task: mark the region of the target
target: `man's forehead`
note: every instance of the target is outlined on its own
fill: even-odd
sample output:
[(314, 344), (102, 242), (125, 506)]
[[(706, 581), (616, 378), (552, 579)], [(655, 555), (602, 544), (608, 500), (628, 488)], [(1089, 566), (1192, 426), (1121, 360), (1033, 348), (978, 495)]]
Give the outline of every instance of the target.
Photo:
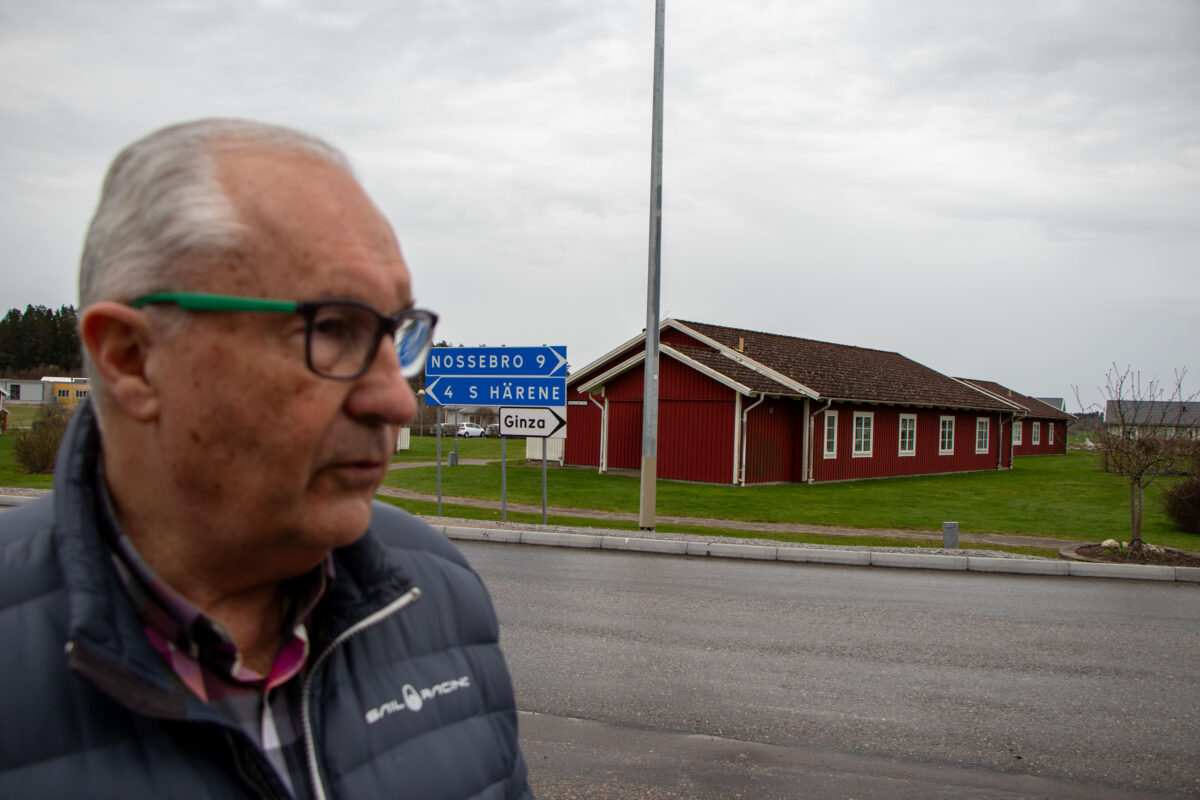
[(224, 145), (217, 148), (214, 153), (217, 179), (231, 201), (247, 210), (257, 205), (271, 206), (277, 203), (292, 205), (302, 202), (312, 202), (333, 194), (357, 194), (369, 205), (369, 201), (355, 179), (338, 165), (328, 162), (312, 154), (297, 150), (259, 146)]
[(390, 225), (354, 178), (338, 166), (302, 152), (244, 148), (220, 152), (217, 163), (220, 182), (245, 229), (241, 263), (243, 277), (264, 282), (263, 290), (306, 293), (312, 299), (323, 296), (373, 297), (378, 304), (403, 306), (410, 302), (407, 268)]

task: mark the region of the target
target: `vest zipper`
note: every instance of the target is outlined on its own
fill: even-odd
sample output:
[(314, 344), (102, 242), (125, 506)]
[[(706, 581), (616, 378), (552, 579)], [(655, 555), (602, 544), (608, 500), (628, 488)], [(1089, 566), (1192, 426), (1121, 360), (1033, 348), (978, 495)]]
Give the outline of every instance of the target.
[(314, 732), (312, 727), (310, 698), (313, 680), (319, 668), (330, 654), (347, 640), (404, 609), (418, 600), (421, 594), (420, 588), (414, 587), (389, 604), (348, 628), (335, 638), (316, 659), (304, 679), (302, 699), (302, 711), (303, 731), (307, 764), (315, 800), (328, 800), (321, 778), (317, 758)]

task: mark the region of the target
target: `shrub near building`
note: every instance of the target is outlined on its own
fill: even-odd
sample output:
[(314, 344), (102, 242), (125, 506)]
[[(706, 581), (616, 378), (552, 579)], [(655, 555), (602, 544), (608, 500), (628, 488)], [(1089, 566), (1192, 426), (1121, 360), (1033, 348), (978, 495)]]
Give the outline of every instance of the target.
[(74, 410), (63, 405), (51, 404), (43, 406), (31, 429), (21, 435), (14, 445), (14, 455), (24, 471), (30, 473), (48, 474), (54, 471), (58, 448)]
[(1187, 533), (1200, 534), (1200, 439), (1191, 443), (1190, 476), (1164, 490), (1163, 495), (1166, 514), (1179, 529)]

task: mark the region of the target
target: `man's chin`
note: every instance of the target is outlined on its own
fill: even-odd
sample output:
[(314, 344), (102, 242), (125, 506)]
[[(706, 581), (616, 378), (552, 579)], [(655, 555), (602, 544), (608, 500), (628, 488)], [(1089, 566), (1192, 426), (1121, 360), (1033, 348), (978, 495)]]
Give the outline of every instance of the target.
[(331, 496), (327, 492), (309, 499), (304, 519), (299, 520), (301, 527), (310, 533), (308, 537), (315, 543), (327, 544), (329, 549), (345, 546), (359, 539), (369, 526), (371, 515), (371, 502), (375, 494), (373, 488), (369, 491), (341, 492)]

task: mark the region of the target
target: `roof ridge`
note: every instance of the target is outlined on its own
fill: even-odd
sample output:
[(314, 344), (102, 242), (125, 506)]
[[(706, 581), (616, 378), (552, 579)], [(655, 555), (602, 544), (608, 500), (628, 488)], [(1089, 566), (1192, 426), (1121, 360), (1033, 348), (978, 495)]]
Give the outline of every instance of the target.
[(908, 358), (897, 351), (880, 349), (804, 337), (743, 328), (739, 328), (711, 323), (676, 318), (674, 321), (684, 325), (704, 326), (711, 328), (716, 328), (740, 334), (748, 334), (786, 340), (807, 342), (857, 350), (895, 355)]

